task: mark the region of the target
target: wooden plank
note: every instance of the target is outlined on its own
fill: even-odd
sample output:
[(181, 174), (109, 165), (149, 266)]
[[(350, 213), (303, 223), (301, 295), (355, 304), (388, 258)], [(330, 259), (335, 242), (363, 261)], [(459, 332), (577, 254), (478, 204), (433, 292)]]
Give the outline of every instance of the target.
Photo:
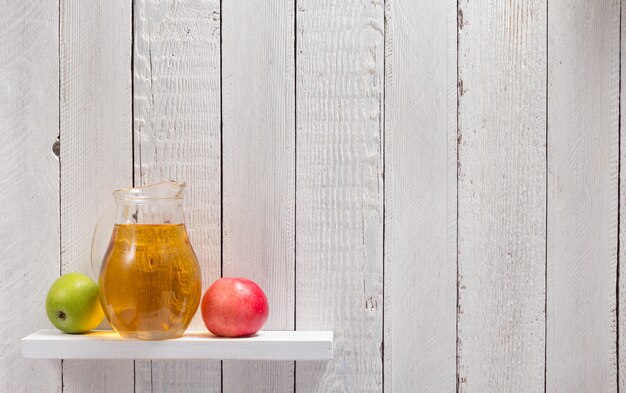
[[(61, 39), (60, 85), (61, 199), (61, 260), (63, 273), (74, 272), (91, 273), (90, 260), (91, 237), (101, 210), (112, 201), (111, 192), (116, 188), (129, 186), (132, 182), (131, 79), (130, 65), (131, 49), (131, 11), (130, 2), (71, 1), (62, 2), (60, 19)], [(63, 369), (64, 392), (133, 392), (133, 361), (103, 361), (93, 362), (65, 361)]]
[(546, 392), (617, 392), (616, 317), (616, 290), (618, 191), (619, 63), (620, 1), (585, 2), (559, 0), (549, 2), (548, 58), (548, 192), (548, 251)]
[[(272, 2), (239, 0), (222, 3), (223, 127), (223, 276), (245, 276), (255, 281), (265, 290), (270, 306), (270, 315), (265, 329), (294, 329), (295, 207), (295, 149), (294, 0), (285, 0)], [(254, 362), (228, 361), (223, 363), (223, 392), (265, 392), (270, 393), (293, 392), (294, 362)]]
[(457, 80), (457, 6), (456, 1), (423, 0), (417, 1), (391, 0), (386, 2), (385, 125), (385, 334), (384, 358), (385, 366), (385, 391), (448, 392), (456, 392), (456, 303), (457, 297), (456, 238), (457, 134), (456, 120), (457, 110), (456, 84)]
[(174, 340), (148, 341), (125, 339), (110, 330), (93, 332), (81, 335), (69, 335), (53, 329), (38, 331), (23, 338), (21, 342), (22, 355), (26, 358), (41, 359), (220, 359), (269, 360), (327, 360), (332, 358), (333, 333), (329, 331), (260, 331), (255, 336), (233, 339), (212, 336), (207, 330), (187, 331), (183, 337)]
[(460, 392), (541, 392), (544, 388), (545, 313), (546, 187), (546, 6), (544, 1), (478, 1), (463, 0), (459, 3), (458, 92), (459, 99), (458, 242), (459, 297), (458, 324), (458, 380)]
[[(175, 0), (171, 1), (139, 0), (135, 3), (134, 94), (135, 159), (136, 183), (144, 185), (165, 180), (174, 180), (187, 183), (186, 210), (187, 226), (192, 244), (201, 264), (204, 289), (220, 275), (221, 224), (220, 218), (220, 5), (218, 0)], [(195, 392), (217, 392), (221, 390), (220, 362), (214, 361), (155, 361), (149, 366), (143, 362), (137, 361), (136, 391), (153, 393), (174, 391)], [(205, 326), (198, 311), (189, 328), (201, 329)]]
[(296, 170), (296, 329), (329, 329), (335, 332), (335, 358), (332, 362), (296, 364), (296, 389), (297, 393), (338, 391), (355, 392), (382, 392), (383, 252), (383, 183), (382, 138), (384, 17), (383, 3), (351, 0), (341, 2), (304, 0), (297, 3), (296, 103), (297, 107)]
[(59, 274), (60, 259), (59, 236), (59, 164), (52, 150), (58, 131), (58, 77), (59, 69), (58, 42), (58, 3), (54, 1), (31, 3), (18, 0), (2, 1), (0, 16), (0, 117), (0, 173), (2, 217), (0, 259), (0, 275), (2, 282), (0, 291), (0, 392), (28, 392), (61, 391), (61, 362), (52, 360), (37, 362), (22, 359), (19, 352), (19, 338), (30, 331), (50, 325), (45, 314), (45, 300), (48, 289)]

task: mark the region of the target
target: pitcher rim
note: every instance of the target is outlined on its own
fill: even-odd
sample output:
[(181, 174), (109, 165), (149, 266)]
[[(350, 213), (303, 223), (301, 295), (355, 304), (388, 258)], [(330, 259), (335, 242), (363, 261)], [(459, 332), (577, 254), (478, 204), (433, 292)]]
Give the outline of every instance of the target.
[(186, 187), (186, 182), (179, 183), (175, 181), (165, 181), (163, 182), (155, 183), (137, 187), (130, 187), (117, 189), (112, 193), (115, 200), (180, 200), (184, 198), (184, 191)]

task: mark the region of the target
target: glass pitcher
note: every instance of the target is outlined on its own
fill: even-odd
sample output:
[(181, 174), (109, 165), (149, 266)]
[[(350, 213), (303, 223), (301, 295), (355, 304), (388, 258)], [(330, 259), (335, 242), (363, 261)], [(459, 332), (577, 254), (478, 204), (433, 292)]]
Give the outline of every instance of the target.
[(100, 300), (107, 318), (113, 328), (123, 337), (150, 340), (166, 339), (180, 337), (187, 328), (199, 305), (201, 294), (201, 273), (197, 258), (190, 243), (183, 220), (182, 208), (184, 184), (166, 182), (143, 187), (120, 189), (113, 193), (116, 204), (115, 223), (109, 244), (103, 259), (99, 277)]

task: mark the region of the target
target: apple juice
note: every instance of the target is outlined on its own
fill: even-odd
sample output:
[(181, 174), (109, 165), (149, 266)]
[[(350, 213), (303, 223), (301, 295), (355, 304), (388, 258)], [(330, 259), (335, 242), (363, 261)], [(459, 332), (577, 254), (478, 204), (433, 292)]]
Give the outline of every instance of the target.
[(114, 329), (124, 337), (143, 339), (162, 339), (178, 337), (182, 335), (189, 324), (197, 309), (201, 298), (201, 274), (196, 256), (190, 244), (184, 224), (116, 224), (100, 271), (99, 282), (101, 304), (107, 318)]

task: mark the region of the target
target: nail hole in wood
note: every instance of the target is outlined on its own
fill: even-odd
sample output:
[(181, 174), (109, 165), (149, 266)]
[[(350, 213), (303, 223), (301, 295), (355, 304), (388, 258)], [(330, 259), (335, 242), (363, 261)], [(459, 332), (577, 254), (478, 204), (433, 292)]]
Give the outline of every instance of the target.
[(53, 154), (58, 158), (60, 155), (60, 141), (58, 140), (53, 144), (52, 148)]

